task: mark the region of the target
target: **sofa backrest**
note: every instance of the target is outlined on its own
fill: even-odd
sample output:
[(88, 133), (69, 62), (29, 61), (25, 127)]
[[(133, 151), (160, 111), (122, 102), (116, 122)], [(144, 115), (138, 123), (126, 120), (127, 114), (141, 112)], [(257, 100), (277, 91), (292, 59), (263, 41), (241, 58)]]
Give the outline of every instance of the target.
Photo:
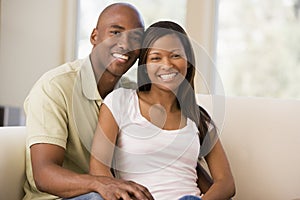
[[(219, 128), (222, 141), (230, 162), (236, 185), (236, 196), (232, 199), (237, 200), (264, 200), (268, 199), (277, 200), (300, 200), (300, 100), (280, 100), (260, 98), (228, 97), (226, 99), (217, 97), (213, 98), (206, 96), (198, 96), (198, 102), (206, 108), (215, 120)], [(25, 175), (25, 148), (26, 132), (25, 127), (0, 127), (0, 199), (19, 200), (23, 197), (23, 186)]]
[(0, 127), (0, 188), (0, 199), (13, 200), (20, 200), (24, 196), (23, 187), (24, 182), (25, 178), (25, 152), (26, 132), (26, 128), (22, 126), (17, 127)]
[(235, 97), (227, 97), (224, 99), (217, 97), (199, 96), (199, 103), (206, 107), (216, 120), (219, 127), (222, 142), (226, 151), (236, 183), (236, 196), (232, 199), (241, 200), (264, 200), (268, 199), (277, 200), (300, 200), (300, 100), (282, 100), (263, 98)]

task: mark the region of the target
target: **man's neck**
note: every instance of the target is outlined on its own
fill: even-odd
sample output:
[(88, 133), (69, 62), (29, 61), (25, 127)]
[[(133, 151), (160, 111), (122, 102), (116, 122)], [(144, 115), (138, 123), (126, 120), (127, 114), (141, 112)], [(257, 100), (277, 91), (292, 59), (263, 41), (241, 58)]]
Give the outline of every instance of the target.
[(109, 71), (105, 70), (105, 67), (101, 66), (97, 59), (93, 51), (92, 52), (90, 55), (90, 59), (91, 61), (94, 74), (97, 85), (98, 91), (101, 97), (103, 98), (112, 91), (117, 83), (121, 77), (117, 77), (110, 73)]
[(118, 77), (114, 76), (107, 71), (104, 71), (102, 74), (102, 75), (97, 83), (97, 87), (100, 95), (102, 98), (105, 98), (114, 88), (117, 83), (121, 77)]

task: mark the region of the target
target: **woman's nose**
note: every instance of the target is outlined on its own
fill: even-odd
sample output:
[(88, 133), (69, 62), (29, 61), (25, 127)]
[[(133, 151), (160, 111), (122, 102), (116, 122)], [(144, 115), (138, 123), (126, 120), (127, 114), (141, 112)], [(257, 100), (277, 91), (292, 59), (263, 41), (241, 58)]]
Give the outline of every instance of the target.
[(173, 67), (173, 65), (171, 61), (168, 57), (166, 57), (162, 59), (162, 68), (166, 70), (167, 69), (169, 69)]

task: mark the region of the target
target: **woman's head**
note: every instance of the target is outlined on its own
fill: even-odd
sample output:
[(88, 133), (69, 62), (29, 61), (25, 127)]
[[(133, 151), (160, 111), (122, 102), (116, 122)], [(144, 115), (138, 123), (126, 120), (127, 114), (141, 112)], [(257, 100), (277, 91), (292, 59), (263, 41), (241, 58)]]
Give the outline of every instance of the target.
[(200, 143), (202, 143), (205, 136), (208, 130), (208, 124), (214, 125), (210, 117), (205, 110), (201, 107), (197, 105), (195, 96), (194, 87), (195, 65), (195, 58), (191, 43), (186, 33), (183, 28), (179, 25), (173, 22), (167, 21), (161, 21), (151, 25), (146, 31), (143, 38), (142, 48), (140, 53), (138, 71), (138, 81), (139, 91), (149, 91), (151, 88), (151, 82), (147, 74), (146, 69), (147, 60), (152, 46), (160, 39), (166, 37), (170, 35), (178, 38), (180, 42), (184, 52), (186, 69), (185, 76), (185, 80), (181, 81), (180, 85), (176, 91), (177, 103), (178, 106), (181, 110), (184, 115), (194, 121), (198, 127)]
[[(151, 81), (147, 73), (146, 68), (147, 63), (149, 63), (149, 57), (152, 57), (151, 52), (153, 45), (158, 46), (162, 50), (158, 53), (168, 52), (172, 58), (175, 56), (179, 56), (186, 61), (185, 62), (186, 72), (183, 74), (186, 81), (182, 82), (188, 82), (188, 86), (193, 88), (193, 82), (195, 71), (194, 67), (195, 63), (194, 55), (192, 47), (187, 35), (183, 28), (179, 25), (173, 22), (169, 21), (161, 21), (151, 25), (146, 31), (144, 35), (141, 52), (139, 59), (138, 76), (138, 80), (139, 90), (144, 91), (150, 90), (151, 86)], [(173, 52), (167, 51), (171, 48), (175, 49), (180, 49)], [(178, 63), (179, 60), (177, 59), (171, 59), (171, 63), (173, 61)], [(169, 41), (170, 44), (162, 43), (163, 39), (165, 41)], [(183, 87), (182, 83), (179, 87)]]

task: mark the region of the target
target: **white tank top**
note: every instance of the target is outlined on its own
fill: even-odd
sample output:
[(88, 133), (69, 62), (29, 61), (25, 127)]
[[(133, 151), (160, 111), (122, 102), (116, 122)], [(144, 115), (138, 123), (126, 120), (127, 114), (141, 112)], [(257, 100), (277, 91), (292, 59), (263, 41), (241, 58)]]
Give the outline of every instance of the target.
[(174, 200), (186, 195), (200, 195), (200, 191), (196, 182), (197, 178), (196, 167), (200, 149), (198, 134), (198, 130), (195, 123), (188, 118), (186, 126), (177, 130), (164, 130), (154, 125), (141, 115), (138, 98), (136, 90), (120, 88), (112, 92), (105, 98), (104, 102), (108, 107), (112, 113), (119, 127), (118, 139), (113, 162), (113, 166), (117, 177), (126, 180), (131, 180), (147, 187), (156, 200)]

